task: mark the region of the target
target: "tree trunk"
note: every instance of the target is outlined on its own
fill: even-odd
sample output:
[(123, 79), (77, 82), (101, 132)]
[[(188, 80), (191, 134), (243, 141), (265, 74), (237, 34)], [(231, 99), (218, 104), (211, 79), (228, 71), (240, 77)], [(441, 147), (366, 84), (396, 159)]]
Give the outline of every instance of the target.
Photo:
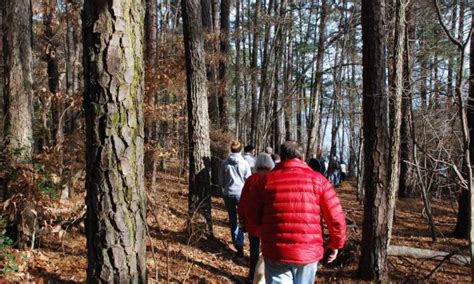
[[(157, 16), (157, 0), (146, 0), (145, 23), (145, 96), (145, 101), (149, 108), (154, 109), (157, 103), (155, 94), (156, 90), (155, 83), (156, 79), (157, 49), (157, 23), (158, 25)], [(154, 130), (157, 128), (155, 119), (154, 119), (149, 116), (145, 118), (145, 141), (149, 141), (154, 139)], [(144, 163), (147, 165), (151, 165), (153, 163)], [(147, 157), (150, 158), (154, 157)]]
[[(238, 139), (242, 141), (242, 137), (240, 128), (241, 124), (240, 122), (241, 114), (240, 115), (241, 109), (241, 90), (240, 92), (241, 84), (241, 35), (240, 24), (241, 0), (236, 0), (236, 14), (235, 29), (236, 33), (235, 38), (236, 44), (235, 42), (236, 47), (235, 80), (235, 134)], [(245, 81), (244, 84), (248, 84)]]
[(32, 47), (32, 17), (31, 2), (27, 0), (4, 0), (3, 40), (4, 72), (4, 149), (7, 174), (5, 184), (5, 194), (9, 197), (15, 194), (22, 194), (16, 209), (17, 215), (13, 221), (17, 230), (17, 239), (18, 247), (23, 248), (31, 241), (35, 230), (34, 215), (28, 213), (33, 211), (34, 185), (29, 184), (18, 187), (16, 180), (22, 179), (22, 171), (28, 171), (32, 163), (33, 147), (33, 112)]
[(61, 145), (63, 138), (63, 126), (61, 117), (64, 110), (64, 100), (60, 93), (59, 84), (59, 70), (57, 54), (57, 47), (53, 40), (55, 33), (53, 29), (53, 19), (56, 12), (56, 1), (52, 0), (45, 0), (44, 5), (45, 10), (43, 17), (43, 22), (45, 30), (44, 35), (46, 39), (45, 49), (44, 47), (45, 55), (45, 59), (47, 63), (47, 70), (49, 91), (52, 95), (52, 104), (51, 108), (52, 114), (52, 123), (51, 136), (55, 141), (56, 145)]
[(210, 152), (209, 123), (207, 99), (206, 68), (204, 56), (204, 44), (203, 31), (200, 19), (200, 13), (201, 9), (200, 0), (182, 0), (183, 27), (186, 59), (187, 87), (188, 129), (189, 159), (189, 195), (188, 199), (189, 213), (191, 218), (190, 227), (194, 234), (198, 224), (204, 218), (206, 225), (203, 233), (207, 235), (212, 235), (211, 200), (210, 165), (211, 161)]
[(411, 189), (412, 172), (409, 163), (411, 160), (414, 144), (413, 146), (412, 133), (410, 128), (412, 116), (411, 117), (412, 79), (412, 67), (411, 58), (412, 52), (410, 46), (410, 40), (415, 34), (415, 29), (411, 22), (412, 21), (411, 12), (412, 7), (407, 8), (407, 18), (406, 23), (407, 23), (404, 42), (405, 44), (403, 69), (404, 85), (404, 93), (402, 99), (402, 104), (401, 108), (402, 114), (401, 132), (400, 159), (400, 169), (399, 190), (398, 197), (409, 197)]
[(222, 130), (226, 131), (229, 129), (228, 114), (228, 96), (227, 75), (229, 51), (230, 16), (231, 0), (221, 0), (220, 13), (220, 45), (219, 78), (219, 92), (218, 96), (219, 110), (219, 123)]
[(253, 37), (252, 46), (251, 69), (251, 123), (250, 136), (248, 140), (255, 146), (257, 142), (257, 122), (258, 118), (257, 113), (257, 102), (258, 98), (257, 93), (257, 72), (258, 56), (259, 34), (259, 28), (258, 24), (260, 5), (260, 0), (256, 0), (255, 6), (253, 26)]
[[(467, 110), (468, 114), (469, 144), (469, 155), (474, 158), (474, 33), (471, 33), (470, 48), (470, 68), (469, 85), (468, 106)], [(472, 208), (472, 204), (474, 204), (474, 192), (471, 184), (469, 203), (467, 207), (469, 208), (468, 212), (470, 217), (469, 228), (469, 239), (471, 259), (471, 275), (474, 275), (474, 215), (474, 211)], [(471, 26), (474, 26), (474, 13), (472, 13), (471, 18)], [(472, 165), (472, 159), (471, 162)]]
[(86, 199), (87, 209), (86, 228), (88, 256), (87, 282), (143, 283), (147, 281), (146, 274), (146, 247), (145, 238), (146, 214), (143, 161), (144, 149), (143, 100), (144, 66), (143, 53), (144, 7), (141, 1), (127, 0), (97, 1), (86, 0), (84, 4), (84, 74), (86, 79), (84, 103), (86, 117), (87, 161), (86, 187), (87, 193)]
[[(469, 234), (470, 214), (470, 195), (469, 191), (463, 188), (459, 196), (458, 203), (458, 212), (457, 221), (455, 229), (453, 233), (455, 237), (468, 238)], [(470, 138), (469, 149), (470, 153), (474, 153), (474, 143), (471, 142), (474, 135), (474, 118), (470, 118), (473, 114), (473, 110), (468, 107), (468, 122), (473, 124), (468, 125)], [(469, 95), (468, 106), (473, 105), (474, 103), (471, 99), (474, 95), (472, 90), (474, 82), (472, 82), (472, 71), (470, 75), (469, 88)], [(460, 3), (460, 16), (464, 16), (464, 11), (462, 10), (464, 7), (464, 2), (465, 1), (461, 0)], [(462, 34), (463, 28), (459, 27), (458, 35), (458, 39), (463, 40), (463, 36)], [(474, 66), (473, 57), (474, 56), (470, 55), (470, 64), (471, 69)], [(459, 25), (463, 25), (464, 21), (459, 18)], [(473, 50), (472, 41), (471, 42), (471, 51)], [(456, 78), (457, 81), (461, 78)]]
[(218, 94), (216, 84), (216, 79), (215, 48), (215, 23), (214, 14), (216, 4), (214, 0), (201, 0), (201, 15), (202, 25), (204, 30), (205, 36), (205, 50), (207, 59), (206, 62), (206, 66), (209, 95), (208, 104), (209, 118), (214, 122), (219, 122), (219, 115)]
[(363, 183), (365, 191), (363, 229), (361, 243), (363, 248), (359, 263), (359, 273), (362, 279), (374, 281), (388, 281), (387, 261), (388, 229), (387, 215), (388, 189), (387, 167), (388, 155), (388, 135), (385, 75), (386, 67), (385, 17), (384, 12), (385, 0), (362, 0), (363, 73), (363, 116), (364, 150), (364, 176)]
[(328, 9), (327, 0), (322, 0), (321, 7), (321, 11), (319, 27), (319, 36), (317, 52), (316, 67), (314, 77), (314, 82), (312, 86), (314, 89), (312, 93), (313, 95), (310, 99), (310, 114), (307, 127), (308, 131), (307, 139), (306, 156), (308, 158), (318, 155), (319, 141), (319, 135), (320, 116), (321, 94), (320, 90), (322, 90), (321, 86), (322, 80), (322, 71), (324, 63), (324, 55), (325, 49), (324, 45), (326, 40), (326, 22), (328, 14)]
[[(263, 149), (266, 138), (263, 133), (266, 127), (267, 123), (265, 119), (265, 110), (268, 110), (270, 106), (269, 100), (270, 94), (270, 89), (268, 77), (268, 73), (270, 58), (269, 46), (271, 30), (271, 15), (273, 8), (274, 4), (274, 0), (269, 0), (267, 10), (263, 16), (266, 16), (268, 20), (264, 22), (264, 35), (262, 56), (261, 61), (262, 61), (261, 74), (261, 82), (259, 86), (259, 92), (257, 110), (255, 126), (255, 134), (256, 146), (257, 150)], [(264, 1), (264, 7), (266, 2)]]
[(390, 149), (389, 184), (389, 197), (387, 207), (388, 237), (388, 243), (390, 243), (396, 199), (400, 181), (400, 154), (401, 136), (402, 114), (402, 105), (404, 86), (404, 76), (403, 71), (405, 40), (406, 1), (411, 1), (409, 0), (396, 0), (396, 10), (395, 33), (394, 44), (395, 42), (392, 88), (392, 103), (393, 113), (391, 129)]

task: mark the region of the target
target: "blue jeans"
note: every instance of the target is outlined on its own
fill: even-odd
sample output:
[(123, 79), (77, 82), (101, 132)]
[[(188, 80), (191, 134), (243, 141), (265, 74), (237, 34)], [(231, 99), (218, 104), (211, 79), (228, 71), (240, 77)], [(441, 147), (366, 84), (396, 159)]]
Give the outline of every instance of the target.
[(340, 179), (340, 171), (338, 170), (333, 170), (335, 171), (331, 174), (330, 179), (330, 180), (333, 185), (337, 185), (339, 184), (341, 180)]
[(244, 232), (239, 229), (237, 216), (239, 200), (240, 200), (240, 196), (230, 195), (225, 195), (224, 198), (225, 206), (228, 213), (232, 239), (234, 245), (237, 251), (243, 251), (244, 241)]
[(315, 283), (318, 262), (303, 265), (291, 264), (276, 262), (265, 259), (265, 279), (267, 284), (289, 284), (293, 283), (298, 284), (311, 284)]

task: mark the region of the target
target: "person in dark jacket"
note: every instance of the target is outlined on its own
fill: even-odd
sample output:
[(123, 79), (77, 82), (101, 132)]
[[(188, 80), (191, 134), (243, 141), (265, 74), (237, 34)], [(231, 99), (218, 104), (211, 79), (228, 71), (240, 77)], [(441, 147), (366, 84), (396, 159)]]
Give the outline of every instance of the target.
[(310, 158), (307, 163), (310, 168), (315, 171), (319, 173), (324, 174), (324, 171), (323, 173), (322, 168), (320, 160), (319, 160), (315, 158)]
[(247, 161), (245, 161), (241, 154), (242, 148), (241, 142), (233, 141), (231, 145), (231, 153), (228, 159), (224, 161), (220, 169), (219, 178), (219, 183), (223, 190), (223, 195), (226, 208), (228, 213), (231, 233), (233, 243), (237, 251), (236, 257), (240, 258), (244, 256), (243, 248), (244, 244), (244, 232), (239, 228), (238, 223), (237, 211), (242, 190), (246, 179), (251, 176), (251, 170)]
[(283, 144), (280, 149), (282, 162), (259, 182), (254, 190), (253, 198), (249, 204), (247, 219), (247, 224), (261, 227), (261, 243), (265, 266), (265, 277), (267, 283), (314, 283), (318, 262), (323, 258), (324, 252), (321, 225), (321, 213), (327, 224), (330, 235), (330, 240), (328, 244), (328, 262), (332, 262), (337, 257), (338, 251), (344, 246), (346, 238), (346, 229), (345, 216), (335, 191), (330, 182), (320, 174), (314, 171), (302, 161), (303, 149), (297, 142), (290, 141)]

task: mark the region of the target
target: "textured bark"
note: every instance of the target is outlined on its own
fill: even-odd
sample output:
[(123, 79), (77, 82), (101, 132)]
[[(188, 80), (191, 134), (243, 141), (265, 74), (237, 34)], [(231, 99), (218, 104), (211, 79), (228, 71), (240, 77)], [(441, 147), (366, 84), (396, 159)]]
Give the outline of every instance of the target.
[(240, 0), (236, 0), (236, 13), (235, 28), (236, 34), (235, 38), (236, 44), (235, 42), (236, 47), (235, 80), (235, 134), (242, 142), (242, 137), (240, 128), (241, 126), (240, 118), (241, 116), (241, 100), (240, 102), (241, 94), (240, 90), (241, 86), (241, 37), (240, 22), (241, 2)]
[(158, 25), (157, 14), (157, 0), (146, 0), (145, 25), (145, 40), (146, 46), (145, 48), (146, 64), (153, 68), (157, 65), (157, 34), (158, 33), (157, 29)]
[(202, 25), (200, 19), (200, 13), (201, 9), (200, 0), (182, 0), (183, 29), (184, 35), (187, 81), (188, 134), (189, 156), (189, 193), (188, 200), (189, 212), (191, 219), (191, 229), (196, 229), (196, 225), (204, 218), (206, 225), (205, 234), (212, 234), (211, 203), (210, 162), (210, 155), (209, 120), (208, 114), (206, 74), (206, 68), (204, 56), (204, 42)]
[(362, 0), (363, 73), (363, 122), (364, 144), (364, 175), (363, 184), (365, 191), (363, 229), (361, 244), (363, 248), (359, 263), (359, 273), (362, 279), (366, 280), (383, 281), (388, 281), (387, 256), (388, 226), (387, 222), (388, 186), (387, 182), (388, 138), (386, 91), (386, 77), (385, 73), (386, 69), (385, 14), (385, 0)]
[[(156, 80), (157, 50), (158, 39), (157, 38), (158, 29), (157, 27), (158, 23), (157, 18), (157, 0), (146, 0), (145, 25), (145, 91), (146, 89), (145, 100), (150, 106), (154, 107), (158, 103), (156, 99), (156, 88), (154, 85)], [(146, 139), (153, 139), (154, 131), (157, 127), (156, 122), (154, 119), (147, 118), (145, 127)]]
[(98, 1), (94, 0), (86, 0), (84, 4), (84, 68), (86, 78), (84, 104), (86, 119), (87, 154), (86, 195), (87, 213), (86, 228), (88, 255), (88, 265), (87, 274), (88, 282), (115, 283), (146, 283), (146, 270), (145, 217), (146, 211), (144, 187), (143, 154), (144, 127), (143, 122), (143, 89), (144, 75), (143, 68), (144, 8), (141, 1), (127, 0)]
[(15, 166), (24, 161), (30, 162), (32, 157), (33, 145), (32, 117), (33, 111), (32, 94), (32, 54), (31, 41), (32, 35), (31, 4), (29, 0), (9, 0), (4, 2), (5, 6), (4, 12), (5, 14), (3, 46), (3, 54), (5, 63), (4, 70), (5, 81), (4, 92), (4, 139), (7, 163), (8, 165)]
[(221, 0), (220, 11), (220, 45), (219, 78), (219, 92), (218, 96), (219, 114), (219, 123), (222, 130), (226, 131), (229, 129), (228, 114), (228, 90), (227, 81), (229, 50), (230, 17), (231, 0)]
[(17, 194), (23, 194), (23, 198), (19, 198), (17, 206), (17, 215), (13, 222), (17, 232), (16, 241), (19, 248), (25, 248), (32, 239), (35, 230), (36, 218), (33, 201), (34, 194), (33, 187), (25, 185), (18, 187), (15, 182), (16, 176), (22, 174), (22, 169), (31, 166), (33, 149), (33, 138), (32, 119), (33, 112), (32, 93), (32, 17), (31, 2), (27, 0), (5, 0), (3, 13), (3, 33), (4, 82), (4, 149), (6, 170), (5, 185), (5, 193), (7, 197)]

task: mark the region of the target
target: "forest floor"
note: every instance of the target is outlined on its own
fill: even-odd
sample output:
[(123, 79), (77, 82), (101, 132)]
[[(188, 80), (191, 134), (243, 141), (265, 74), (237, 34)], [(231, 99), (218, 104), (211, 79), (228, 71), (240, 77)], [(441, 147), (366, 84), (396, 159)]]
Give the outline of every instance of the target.
[[(194, 236), (190, 237), (186, 229), (187, 189), (185, 178), (169, 173), (159, 173), (155, 191), (148, 190), (148, 216), (149, 236), (147, 240), (147, 256), (149, 283), (157, 282), (226, 283), (232, 282), (245, 283), (249, 252), (247, 239), (246, 256), (242, 262), (235, 262), (232, 258), (234, 254), (227, 224), (227, 217), (222, 198), (213, 196), (214, 239), (208, 240)], [(8, 256), (3, 263), (3, 282), (69, 283), (84, 282), (86, 278), (87, 254), (83, 223), (73, 222), (68, 226), (58, 226), (53, 222), (42, 230), (39, 248), (27, 251), (20, 251), (13, 249), (6, 249), (3, 253)], [(420, 197), (398, 200), (393, 240), (391, 244), (468, 254), (468, 241), (448, 237), (455, 225), (456, 217), (455, 209), (449, 199), (432, 199), (432, 205), (438, 237), (434, 244), (431, 239), (426, 219), (422, 214), (423, 204)], [(346, 282), (358, 282), (356, 272), (360, 247), (363, 207), (356, 197), (356, 188), (352, 182), (344, 182), (336, 189), (348, 217), (356, 222), (356, 227), (348, 230), (348, 244), (341, 254), (336, 265), (332, 267), (319, 267), (317, 282), (341, 281)], [(440, 262), (439, 260), (421, 260), (405, 257), (389, 257), (390, 278), (398, 282), (410, 282), (427, 281), (460, 283), (471, 281), (470, 268), (444, 263), (434, 273), (430, 274)], [(83, 208), (84, 196), (79, 195), (67, 201), (49, 201), (48, 207), (57, 220), (68, 219), (79, 220)]]

